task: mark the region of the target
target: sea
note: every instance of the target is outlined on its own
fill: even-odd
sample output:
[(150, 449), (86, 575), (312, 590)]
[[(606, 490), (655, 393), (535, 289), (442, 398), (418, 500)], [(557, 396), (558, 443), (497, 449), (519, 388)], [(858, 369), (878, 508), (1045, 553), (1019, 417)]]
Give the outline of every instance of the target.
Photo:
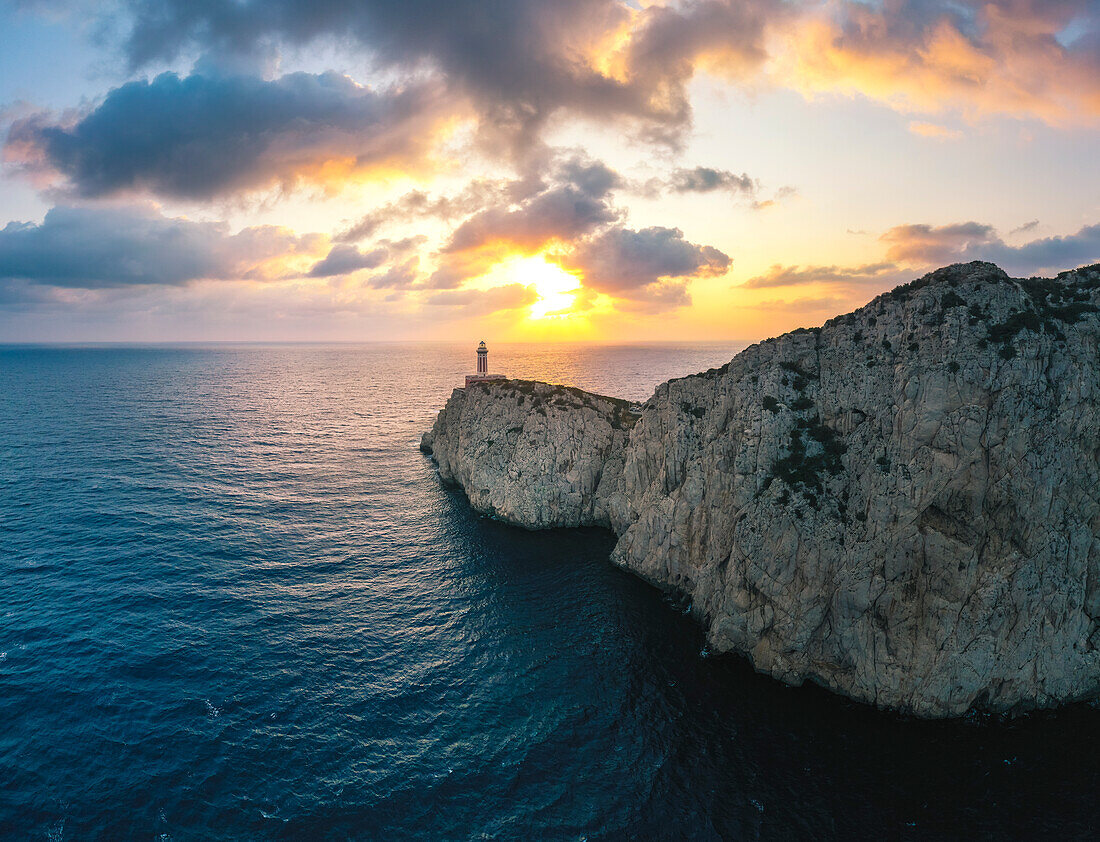
[[(445, 487), (418, 440), (474, 360), (474, 344), (0, 347), (0, 838), (16, 840), (609, 840), (1096, 839), (1100, 782), (1100, 710), (1085, 705), (1015, 718), (976, 716), (945, 722), (920, 721), (849, 702), (811, 685), (793, 689), (757, 673), (742, 657), (709, 655), (702, 631), (675, 600), (610, 563), (613, 536), (601, 530), (525, 531), (473, 513), (461, 491)], [(693, 344), (609, 346), (491, 344), (491, 370), (642, 400), (663, 380), (723, 365), (740, 346)]]

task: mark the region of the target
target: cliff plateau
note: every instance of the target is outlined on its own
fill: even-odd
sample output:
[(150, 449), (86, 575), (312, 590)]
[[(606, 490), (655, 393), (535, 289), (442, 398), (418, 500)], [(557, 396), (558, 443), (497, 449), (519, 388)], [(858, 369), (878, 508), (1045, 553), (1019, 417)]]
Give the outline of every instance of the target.
[(462, 486), (475, 509), (526, 528), (599, 525), (618, 535), (613, 562), (688, 598), (714, 652), (741, 652), (759, 669), (791, 684), (813, 681), (854, 699), (927, 717), (956, 716), (971, 710), (1016, 711), (1098, 696), (1100, 685), (1100, 265), (1045, 279), (1012, 279), (991, 263), (949, 266), (883, 295), (851, 314), (751, 346), (722, 368), (663, 383), (643, 406), (544, 383), (503, 381), (456, 389), (420, 446), (437, 460), (442, 480)]

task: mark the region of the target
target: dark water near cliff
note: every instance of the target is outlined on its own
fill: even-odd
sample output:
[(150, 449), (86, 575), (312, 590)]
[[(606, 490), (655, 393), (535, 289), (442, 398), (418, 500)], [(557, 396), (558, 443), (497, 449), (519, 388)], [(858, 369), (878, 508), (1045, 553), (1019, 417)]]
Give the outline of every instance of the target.
[[(595, 530), (530, 533), (480, 518), (440, 483), (415, 443), (469, 363), (469, 347), (411, 346), (0, 349), (0, 837), (16, 839), (580, 839), (1087, 838), (1095, 832), (1100, 711), (1085, 707), (1008, 722), (920, 723), (882, 714), (811, 689), (785, 689), (734, 659), (701, 658), (702, 633), (657, 592), (607, 563), (611, 537)], [(497, 348), (493, 362), (515, 375), (536, 375), (626, 397), (645, 398), (658, 380), (725, 363), (733, 348)]]

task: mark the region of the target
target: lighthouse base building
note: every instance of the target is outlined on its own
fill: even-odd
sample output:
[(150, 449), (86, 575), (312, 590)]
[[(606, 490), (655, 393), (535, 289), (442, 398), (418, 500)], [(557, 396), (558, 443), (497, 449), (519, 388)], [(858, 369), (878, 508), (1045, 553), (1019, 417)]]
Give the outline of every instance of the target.
[(507, 378), (502, 374), (488, 374), (488, 350), (485, 342), (481, 341), (477, 349), (477, 365), (476, 374), (465, 376), (465, 386), (468, 387), (474, 383), (497, 380), (503, 380)]

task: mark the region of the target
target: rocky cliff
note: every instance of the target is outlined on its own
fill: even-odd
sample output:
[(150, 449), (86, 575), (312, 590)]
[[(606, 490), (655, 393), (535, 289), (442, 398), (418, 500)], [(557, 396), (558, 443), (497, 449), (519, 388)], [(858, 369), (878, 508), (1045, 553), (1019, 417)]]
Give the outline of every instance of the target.
[(855, 699), (924, 716), (957, 716), (972, 708), (1009, 712), (1100, 695), (1100, 265), (1065, 273), (1053, 279), (1014, 280), (990, 263), (950, 266), (879, 297), (856, 312), (752, 346), (722, 368), (662, 384), (637, 413), (624, 402), (545, 384), (509, 381), (456, 390), (421, 445), (437, 459), (442, 479), (460, 485), (478, 510), (528, 528), (601, 524), (619, 535), (612, 559), (654, 583), (684, 593), (706, 630), (711, 650), (743, 653), (759, 669), (791, 684), (811, 680)]
[(434, 455), (443, 481), (463, 487), (474, 509), (530, 529), (588, 525), (611, 526), (608, 505), (612, 494), (620, 490), (627, 435), (639, 416), (627, 401), (591, 394), (575, 388), (528, 381), (505, 380), (474, 383), (468, 389), (456, 388), (431, 430), (422, 438), (421, 449)]

